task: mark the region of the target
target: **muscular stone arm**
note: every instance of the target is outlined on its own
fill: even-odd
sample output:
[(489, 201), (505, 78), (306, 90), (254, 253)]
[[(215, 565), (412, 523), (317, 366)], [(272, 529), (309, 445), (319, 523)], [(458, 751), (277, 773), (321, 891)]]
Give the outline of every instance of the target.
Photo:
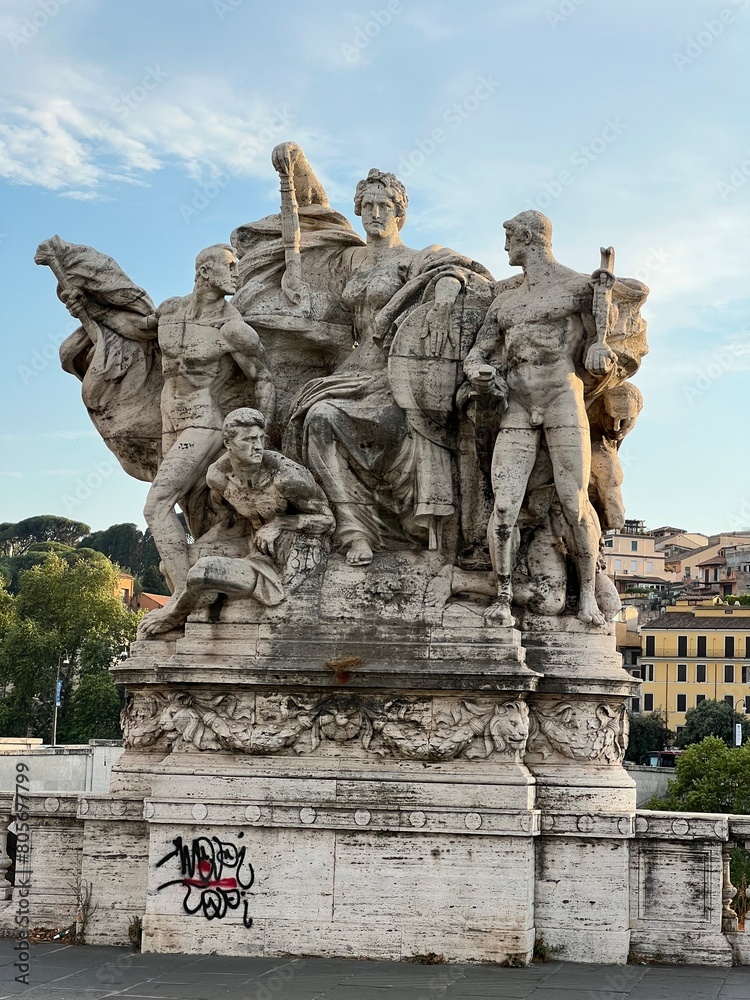
[(140, 343), (147, 343), (158, 339), (158, 318), (155, 313), (148, 316), (137, 315), (133, 313), (124, 311), (116, 312), (112, 311), (107, 316), (106, 325), (115, 332), (127, 339)]
[(271, 159), (274, 167), (280, 175), (293, 175), (296, 199), (299, 206), (304, 207), (314, 204), (328, 207), (329, 200), (322, 184), (314, 172), (301, 148), (296, 143), (286, 142), (276, 146), (272, 152)]
[(308, 470), (286, 459), (282, 459), (280, 472), (275, 484), (281, 495), (300, 513), (279, 515), (274, 521), (282, 530), (293, 530), (315, 534), (327, 534), (332, 532), (335, 526), (335, 520), (324, 494)]
[(223, 326), (222, 331), (230, 348), (232, 356), (242, 371), (255, 387), (255, 400), (257, 408), (261, 410), (268, 422), (272, 422), (275, 409), (275, 388), (267, 362), (265, 350), (255, 330), (238, 316)]
[(452, 306), (455, 302), (461, 289), (461, 283), (457, 278), (449, 277), (443, 277), (437, 283), (435, 287), (435, 305), (448, 306)]
[(228, 483), (228, 478), (222, 466), (227, 460), (226, 455), (208, 467), (206, 475), (206, 483), (209, 489), (210, 502), (212, 507), (218, 512), (227, 513), (228, 506), (224, 496)]
[(82, 321), (87, 332), (90, 330), (90, 324), (85, 323), (87, 313), (96, 323), (100, 322), (119, 335), (129, 340), (143, 343), (157, 339), (158, 320), (156, 314), (145, 316), (128, 309), (118, 309), (112, 306), (104, 306), (87, 295), (85, 288), (72, 287), (59, 293), (59, 296), (72, 316)]

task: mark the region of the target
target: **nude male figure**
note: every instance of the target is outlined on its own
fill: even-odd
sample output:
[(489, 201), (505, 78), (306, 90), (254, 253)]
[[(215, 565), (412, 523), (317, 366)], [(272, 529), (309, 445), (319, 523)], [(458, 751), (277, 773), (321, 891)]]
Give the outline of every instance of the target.
[(488, 540), (497, 582), (497, 600), (485, 613), (488, 620), (501, 625), (514, 625), (511, 609), (514, 529), (544, 434), (562, 512), (574, 536), (580, 591), (578, 618), (587, 623), (602, 625), (605, 620), (595, 599), (595, 575), (601, 529), (588, 495), (591, 466), (591, 442), (582, 381), (576, 371), (576, 359), (586, 341), (594, 339), (585, 356), (584, 366), (592, 375), (604, 377), (616, 361), (606, 341), (606, 333), (596, 330), (593, 316), (594, 286), (612, 288), (615, 276), (601, 269), (590, 278), (556, 262), (551, 249), (551, 222), (539, 212), (527, 210), (504, 224), (510, 264), (523, 267), (523, 281), (501, 292), (491, 306), (484, 325), (463, 367), (475, 391), (494, 394), (504, 410), (494, 448), (491, 474), (495, 505), (488, 529)]
[(257, 409), (241, 408), (231, 412), (223, 422), (223, 441), (228, 451), (208, 468), (207, 479), (213, 506), (223, 516), (196, 544), (198, 550), (215, 554), (201, 554), (189, 572), (184, 589), (175, 593), (163, 609), (150, 611), (141, 622), (139, 636), (153, 635), (181, 626), (191, 612), (211, 604), (220, 595), (252, 597), (262, 605), (273, 606), (285, 599), (284, 561), (288, 558), (295, 534), (321, 537), (333, 533), (335, 520), (322, 490), (308, 470), (278, 452), (266, 450), (265, 417)]
[(255, 388), (256, 405), (266, 414), (273, 414), (275, 391), (259, 337), (225, 298), (236, 290), (238, 265), (231, 247), (216, 244), (201, 251), (197, 256), (194, 291), (189, 295), (167, 299), (145, 323), (150, 329), (156, 327), (165, 385), (161, 397), (163, 459), (147, 496), (144, 514), (158, 548), (168, 580), (176, 593), (184, 590), (189, 569), (187, 538), (174, 508), (203, 477), (222, 449), (222, 414), (220, 407), (221, 393), (229, 381), (241, 373)]

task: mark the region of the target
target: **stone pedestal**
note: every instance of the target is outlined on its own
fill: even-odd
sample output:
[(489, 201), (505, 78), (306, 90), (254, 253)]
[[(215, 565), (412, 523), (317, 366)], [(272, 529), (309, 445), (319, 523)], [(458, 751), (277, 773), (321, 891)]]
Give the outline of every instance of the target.
[(544, 675), (532, 700), (530, 736), (525, 761), (536, 780), (536, 803), (541, 813), (541, 836), (538, 844), (535, 929), (548, 948), (557, 949), (567, 961), (624, 963), (629, 951), (629, 850), (635, 815), (635, 784), (621, 766), (627, 744), (626, 702), (632, 691), (633, 680), (622, 668), (610, 628), (594, 631), (575, 620), (548, 619), (526, 616), (524, 640), (528, 663)]
[(438, 622), (378, 624), (189, 623), (183, 637), (138, 643), (116, 675), (130, 690), (125, 730), (129, 746), (113, 772), (113, 790), (123, 796), (142, 795), (148, 834), (148, 889), (145, 897), (144, 944), (145, 950), (269, 955), (288, 954), (347, 955), (394, 960), (438, 953), (449, 961), (528, 962), (533, 952), (535, 843), (540, 831), (534, 779), (522, 760), (528, 735), (529, 701), (541, 677), (527, 667), (518, 631), (486, 628), (478, 615), (454, 609)]
[[(189, 621), (184, 634), (139, 642), (115, 674), (130, 692), (124, 718), (127, 749), (114, 768), (111, 796), (83, 801), (85, 870), (110, 886), (102, 892), (97, 941), (116, 938), (118, 894), (135, 913), (140, 897), (146, 950), (260, 955), (303, 954), (399, 959), (438, 954), (448, 961), (529, 962), (538, 937), (571, 960), (624, 962), (629, 948), (628, 845), (633, 834), (634, 786), (620, 765), (626, 742), (624, 704), (632, 682), (619, 665), (612, 632), (544, 618), (524, 623), (526, 632), (488, 627), (475, 608), (458, 604), (409, 622), (403, 608), (382, 608), (375, 625), (320, 616), (320, 606), (293, 624), (271, 616), (256, 622)], [(107, 872), (108, 852), (138, 857), (126, 886)]]

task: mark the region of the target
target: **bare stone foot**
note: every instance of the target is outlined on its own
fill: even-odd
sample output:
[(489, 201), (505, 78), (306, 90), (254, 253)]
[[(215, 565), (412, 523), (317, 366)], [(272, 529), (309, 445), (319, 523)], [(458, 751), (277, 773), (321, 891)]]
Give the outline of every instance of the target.
[(585, 599), (582, 595), (579, 605), (578, 619), (584, 623), (602, 627), (605, 623), (605, 618), (593, 597)]
[(168, 632), (182, 624), (181, 616), (175, 613), (175, 604), (172, 603), (173, 598), (164, 608), (152, 610), (145, 615), (138, 627), (138, 636), (147, 637)]
[(498, 601), (488, 608), (484, 616), (485, 622), (497, 627), (511, 627), (515, 625), (516, 621), (512, 615), (508, 603)]
[(369, 565), (373, 559), (373, 552), (368, 542), (363, 536), (359, 536), (352, 541), (347, 550), (346, 555), (346, 559), (349, 564), (353, 566), (362, 566)]
[(453, 594), (452, 583), (454, 569), (453, 565), (446, 565), (441, 570), (428, 584), (425, 594), (424, 602), (427, 607), (443, 608)]

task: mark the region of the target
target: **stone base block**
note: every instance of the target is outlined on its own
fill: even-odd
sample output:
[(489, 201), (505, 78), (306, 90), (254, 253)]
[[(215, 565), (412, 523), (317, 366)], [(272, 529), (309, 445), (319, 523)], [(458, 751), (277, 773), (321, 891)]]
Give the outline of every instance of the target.
[[(542, 826), (556, 830), (556, 835), (542, 835), (537, 846), (535, 921), (537, 932), (547, 948), (560, 948), (559, 958), (566, 961), (623, 964), (627, 961), (629, 949), (629, 840), (624, 838), (619, 828), (622, 817), (613, 816), (607, 826), (606, 817), (597, 817), (599, 831), (563, 817), (544, 814)], [(583, 828), (589, 835), (580, 835)]]
[[(507, 789), (497, 769), (492, 784), (469, 779), (447, 781), (440, 765), (425, 766), (421, 779), (413, 766), (384, 765), (379, 775), (323, 774), (293, 774), (304, 762), (277, 761), (235, 761), (236, 783), (228, 782), (226, 763), (216, 798), (206, 796), (209, 785), (199, 773), (154, 777), (154, 793), (143, 810), (150, 829), (149, 874), (144, 925), (144, 950), (225, 954), (346, 956), (398, 961), (432, 953), (448, 961), (527, 963), (533, 954), (535, 841), (539, 830), (539, 813), (523, 805), (534, 782), (518, 768), (509, 767)], [(173, 792), (179, 786), (180, 796), (164, 794), (170, 780)]]
[(657, 963), (728, 967), (734, 964), (732, 947), (726, 936), (718, 932), (672, 928), (668, 930), (631, 931), (630, 961), (646, 960)]

